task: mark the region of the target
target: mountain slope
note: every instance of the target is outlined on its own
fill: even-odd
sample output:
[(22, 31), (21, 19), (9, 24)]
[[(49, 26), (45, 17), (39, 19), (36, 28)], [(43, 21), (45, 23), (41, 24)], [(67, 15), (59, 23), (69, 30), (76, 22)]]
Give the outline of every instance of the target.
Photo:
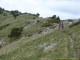
[(74, 45), (76, 53), (78, 58), (80, 58), (80, 24), (78, 24), (78, 25), (71, 28), (70, 31), (70, 35), (72, 38), (74, 42)]
[[(80, 25), (75, 26), (71, 28), (68, 28), (66, 25), (63, 31), (63, 29), (59, 30), (58, 29), (58, 25), (57, 23), (54, 29), (54, 25), (53, 25), (49, 27), (42, 27), (42, 24), (44, 24), (44, 20), (47, 20), (48, 18), (41, 19), (42, 20), (39, 22), (37, 22), (40, 18), (30, 14), (23, 14), (19, 15), (16, 19), (12, 18), (14, 17), (8, 13), (8, 15), (6, 16), (0, 15), (0, 41), (4, 41), (5, 43), (5, 45), (1, 48), (0, 49), (0, 60), (54, 60), (52, 59), (59, 60), (61, 59), (65, 60), (69, 59), (70, 60), (76, 60), (76, 58), (79, 58), (80, 54), (80, 48), (79, 50), (80, 44), (79, 40), (80, 38)], [(19, 39), (12, 39), (8, 38), (8, 36), (10, 33), (12, 28), (16, 28), (14, 27), (23, 27), (23, 31), (22, 34)], [(74, 54), (73, 50), (74, 52), (75, 50), (76, 56), (73, 56)], [(9, 42), (11, 41), (13, 40), (13, 42)], [(32, 18), (36, 17), (35, 18), (35, 19)], [(59, 59), (54, 59), (57, 58)]]
[[(41, 39), (39, 34), (38, 38), (36, 38), (37, 36), (34, 38), (34, 37), (29, 39), (25, 38), (27, 39), (23, 38), (21, 42), (19, 42), (20, 40), (16, 42), (15, 43), (15, 44), (8, 46), (5, 47), (1, 50), (6, 53), (3, 53), (6, 55), (2, 55), (1, 58), (1, 59), (5, 60), (7, 58), (9, 60), (13, 60), (11, 59), (16, 60), (21, 60), (19, 59), (23, 60), (21, 59), (26, 60), (24, 59), (33, 60), (31, 59), (36, 60), (46, 59), (61, 58), (71, 58), (69, 51), (70, 51), (69, 48), (70, 48), (68, 44), (69, 44), (69, 40), (68, 42), (69, 39), (67, 35), (63, 33), (61, 33), (57, 31), (55, 31), (57, 33), (53, 33), (55, 32), (53, 31), (52, 32), (47, 34), (47, 35), (44, 36), (40, 35), (42, 36)], [(10, 52), (8, 50), (12, 50), (12, 52), (8, 53)], [(7, 48), (7, 52), (5, 49)], [(15, 45), (16, 44), (18, 45)], [(50, 46), (52, 47), (49, 47)], [(3, 51), (4, 50), (6, 51)]]

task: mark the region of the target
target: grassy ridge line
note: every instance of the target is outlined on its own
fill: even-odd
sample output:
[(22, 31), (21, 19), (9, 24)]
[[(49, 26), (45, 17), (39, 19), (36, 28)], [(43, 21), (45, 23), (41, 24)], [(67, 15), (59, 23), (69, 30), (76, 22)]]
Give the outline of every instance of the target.
[[(15, 19), (12, 17), (2, 21), (0, 25), (1, 26), (6, 24), (10, 24), (15, 23), (19, 21), (22, 21), (27, 20), (25, 21), (30, 20), (28, 21), (33, 20), (33, 18), (34, 16), (21, 15), (19, 16)], [(36, 17), (36, 19), (37, 19), (37, 18)], [(35, 20), (35, 19), (34, 18), (34, 20)]]
[(11, 24), (5, 28), (4, 29), (0, 31), (0, 36), (3, 36), (4, 38), (8, 36), (12, 28), (17, 27), (22, 27), (22, 24), (25, 24), (25, 22), (30, 21), (36, 21), (40, 18), (36, 17), (35, 18), (34, 20), (33, 17), (35, 16), (29, 15), (31, 16), (24, 14), (26, 15), (21, 15), (19, 16), (15, 19), (12, 17), (9, 18), (9, 17), (6, 19), (0, 22), (0, 26), (6, 25), (7, 24)]
[[(10, 34), (11, 29), (17, 27), (22, 27), (22, 24), (25, 24), (26, 20), (22, 20), (20, 21), (19, 21), (15, 23), (13, 23), (9, 26), (0, 31), (0, 35), (5, 37)], [(36, 18), (35, 21), (37, 20)], [(29, 18), (29, 20), (30, 20), (30, 19)]]

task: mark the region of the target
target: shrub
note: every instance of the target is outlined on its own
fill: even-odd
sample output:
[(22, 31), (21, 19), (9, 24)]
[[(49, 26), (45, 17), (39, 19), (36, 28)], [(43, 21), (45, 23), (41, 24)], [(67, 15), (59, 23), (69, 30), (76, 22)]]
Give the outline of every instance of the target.
[(18, 13), (14, 13), (16, 14), (13, 14), (14, 19), (18, 16), (20, 15)]
[(14, 19), (18, 16), (19, 16), (20, 12), (17, 10), (13, 11), (11, 11), (10, 14), (13, 15)]
[(52, 19), (47, 20), (48, 23), (54, 23), (54, 20)]
[(50, 18), (52, 19), (56, 19), (56, 15), (54, 15)]
[(46, 21), (49, 23), (59, 23), (60, 21), (61, 20), (56, 20), (50, 19)]
[(7, 14), (5, 13), (3, 13), (3, 16), (7, 16)]
[(53, 26), (49, 23), (46, 23), (42, 24), (42, 27), (46, 27)]
[(19, 27), (21, 28), (13, 28), (10, 35), (8, 35), (9, 38), (13, 38), (16, 37), (16, 38), (20, 36), (23, 30), (23, 27)]
[(54, 23), (59, 23), (61, 21), (59, 20), (54, 20)]
[(0, 44), (0, 49), (2, 47)]
[(3, 14), (4, 10), (4, 9), (0, 7), (0, 14)]
[(37, 20), (37, 23), (41, 21), (39, 20)]
[(35, 19), (35, 17), (32, 18)]
[(35, 15), (38, 17), (41, 15), (38, 13)]

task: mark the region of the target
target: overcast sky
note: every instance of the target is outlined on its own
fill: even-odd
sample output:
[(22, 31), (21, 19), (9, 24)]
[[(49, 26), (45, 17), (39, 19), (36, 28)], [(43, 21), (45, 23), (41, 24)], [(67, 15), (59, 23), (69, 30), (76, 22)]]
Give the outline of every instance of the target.
[(70, 19), (71, 18), (76, 19), (80, 17), (80, 1), (78, 0), (0, 0), (0, 7), (4, 8), (8, 10), (18, 10), (22, 12), (35, 13), (33, 14), (40, 13), (40, 16), (44, 17), (48, 17), (54, 15), (60, 16), (61, 19)]

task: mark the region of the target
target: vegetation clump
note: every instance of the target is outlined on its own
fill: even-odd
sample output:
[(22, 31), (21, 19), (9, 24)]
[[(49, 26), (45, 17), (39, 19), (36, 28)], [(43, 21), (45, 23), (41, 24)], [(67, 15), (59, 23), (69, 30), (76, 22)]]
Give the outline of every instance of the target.
[(42, 27), (46, 27), (53, 26), (49, 23), (46, 23), (42, 24)]
[(11, 13), (12, 16), (13, 14), (14, 20), (18, 15), (19, 17), (19, 14), (20, 12), (16, 10), (14, 11), (9, 12)]
[(19, 27), (21, 28), (13, 28), (10, 35), (7, 36), (10, 38), (14, 38), (14, 37), (18, 38), (21, 34), (23, 30), (23, 27)]
[(35, 17), (32, 18), (35, 19)]
[(46, 21), (49, 23), (59, 23), (60, 21), (60, 17), (58, 15), (56, 18), (56, 15), (51, 16), (53, 17), (49, 17), (51, 18)]
[(4, 9), (0, 7), (0, 14), (3, 14), (4, 10)]

